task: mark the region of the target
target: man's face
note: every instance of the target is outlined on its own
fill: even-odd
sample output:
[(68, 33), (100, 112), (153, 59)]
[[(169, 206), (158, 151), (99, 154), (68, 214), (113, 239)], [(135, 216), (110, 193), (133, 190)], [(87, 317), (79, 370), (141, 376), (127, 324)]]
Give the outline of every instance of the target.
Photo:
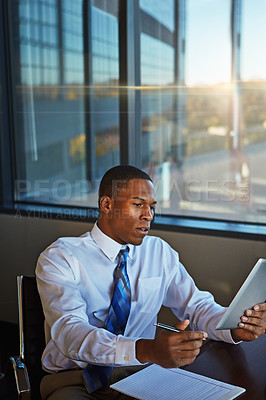
[(142, 179), (131, 179), (125, 187), (115, 190), (116, 194), (109, 198), (109, 208), (105, 215), (104, 221), (101, 221), (100, 227), (109, 237), (122, 244), (131, 243), (129, 244), (139, 245), (142, 243), (143, 239), (148, 233), (150, 228), (150, 224), (154, 216), (154, 211), (156, 203), (153, 185), (151, 181)]

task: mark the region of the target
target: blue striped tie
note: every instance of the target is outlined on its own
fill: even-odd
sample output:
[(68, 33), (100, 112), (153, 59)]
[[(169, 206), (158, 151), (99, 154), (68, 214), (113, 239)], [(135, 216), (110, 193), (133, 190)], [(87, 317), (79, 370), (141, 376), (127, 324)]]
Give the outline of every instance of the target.
[[(114, 290), (110, 308), (104, 327), (107, 330), (115, 334), (124, 334), (125, 328), (130, 311), (131, 303), (131, 297), (130, 284), (126, 269), (127, 259), (129, 248), (121, 249), (119, 253), (119, 263), (116, 268), (115, 273), (115, 277)], [(88, 364), (83, 373), (83, 377), (84, 383), (88, 392), (91, 393), (107, 385), (113, 368)]]

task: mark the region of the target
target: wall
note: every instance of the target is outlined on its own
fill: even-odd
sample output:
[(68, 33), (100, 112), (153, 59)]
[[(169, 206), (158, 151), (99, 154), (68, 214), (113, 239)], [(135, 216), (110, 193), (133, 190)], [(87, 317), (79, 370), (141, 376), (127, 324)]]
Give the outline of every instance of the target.
[[(162, 237), (179, 252), (181, 261), (195, 280), (200, 289), (212, 291), (217, 301), (224, 305), (228, 305), (255, 262), (261, 257), (266, 258), (266, 242), (224, 238), (210, 236), (151, 230), (151, 234)], [(46, 219), (36, 217), (27, 217), (4, 215), (0, 215), (0, 224), (1, 228), (0, 235), (1, 271), (0, 290), (0, 321), (17, 322), (17, 311), (16, 276), (20, 274), (33, 274), (38, 256), (45, 247), (60, 236), (77, 236), (91, 229), (91, 224), (81, 222)], [(163, 313), (164, 317), (170, 319), (169, 314)]]

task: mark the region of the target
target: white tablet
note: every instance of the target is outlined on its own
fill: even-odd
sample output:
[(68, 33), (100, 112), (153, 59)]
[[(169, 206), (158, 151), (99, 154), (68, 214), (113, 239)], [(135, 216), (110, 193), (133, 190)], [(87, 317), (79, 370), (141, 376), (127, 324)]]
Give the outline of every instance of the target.
[(237, 328), (240, 321), (240, 317), (244, 314), (245, 310), (250, 309), (255, 305), (266, 301), (266, 259), (259, 259), (255, 265), (239, 290), (229, 306), (227, 310), (216, 327), (217, 330), (224, 329), (232, 329)]

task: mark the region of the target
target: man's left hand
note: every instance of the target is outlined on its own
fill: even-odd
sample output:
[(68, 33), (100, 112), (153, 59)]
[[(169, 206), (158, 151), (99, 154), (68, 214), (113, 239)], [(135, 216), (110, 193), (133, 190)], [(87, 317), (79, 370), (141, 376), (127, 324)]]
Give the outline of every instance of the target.
[(245, 311), (244, 315), (241, 318), (241, 322), (238, 324), (239, 328), (237, 329), (232, 329), (231, 332), (232, 336), (235, 341), (252, 341), (265, 334), (266, 330), (266, 303), (262, 303), (256, 305), (251, 309)]

